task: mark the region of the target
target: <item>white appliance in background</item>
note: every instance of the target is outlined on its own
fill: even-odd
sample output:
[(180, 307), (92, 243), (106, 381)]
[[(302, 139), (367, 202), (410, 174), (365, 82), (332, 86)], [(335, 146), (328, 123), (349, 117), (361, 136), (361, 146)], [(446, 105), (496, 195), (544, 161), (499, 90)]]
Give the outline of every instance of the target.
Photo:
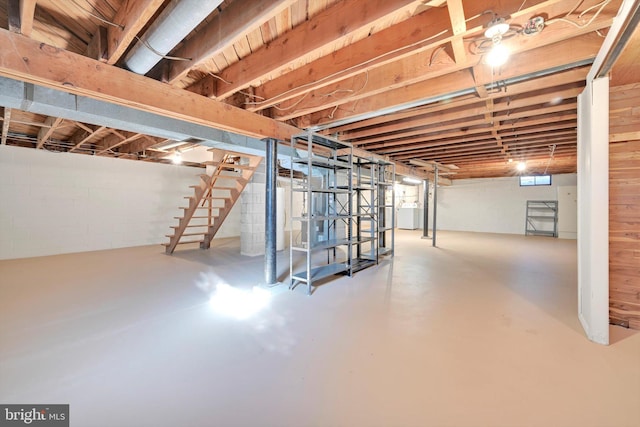
[(412, 230), (421, 228), (421, 224), (422, 210), (418, 207), (418, 203), (403, 203), (401, 207), (398, 209), (397, 222), (397, 227), (401, 229), (408, 229)]

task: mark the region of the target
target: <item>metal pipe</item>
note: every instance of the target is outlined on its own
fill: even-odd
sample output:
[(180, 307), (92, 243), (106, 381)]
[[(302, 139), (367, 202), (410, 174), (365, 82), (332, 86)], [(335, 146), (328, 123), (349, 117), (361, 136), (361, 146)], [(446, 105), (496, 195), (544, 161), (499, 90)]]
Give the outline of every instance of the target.
[[(468, 88), (455, 91), (394, 106), (377, 110), (375, 112), (365, 113), (321, 125), (312, 126), (307, 130), (319, 131), (349, 124), (394, 113), (405, 110), (424, 106), (438, 102), (453, 99), (462, 96), (476, 93), (475, 87)], [(490, 83), (483, 86), (489, 91), (502, 87), (536, 78), (554, 74), (571, 69), (593, 64), (594, 58), (590, 58), (572, 63), (554, 67)]]
[(272, 285), (277, 283), (276, 273), (277, 267), (276, 253), (277, 247), (277, 184), (277, 140), (272, 138), (265, 139), (266, 145), (266, 162), (265, 166), (266, 170), (265, 202), (265, 280), (267, 285)]
[(145, 74), (150, 70), (216, 9), (222, 2), (222, 0), (172, 0), (165, 8), (127, 55), (124, 62), (128, 69), (139, 74)]
[(427, 178), (423, 182), (424, 189), (423, 187), (424, 208), (423, 217), (423, 233), (422, 238), (427, 240), (428, 236), (428, 221), (429, 199), (429, 180)]
[(438, 182), (438, 167), (437, 162), (434, 166), (434, 185), (433, 216), (432, 239), (432, 246), (436, 248), (436, 233), (437, 225), (436, 227), (437, 209), (437, 204)]

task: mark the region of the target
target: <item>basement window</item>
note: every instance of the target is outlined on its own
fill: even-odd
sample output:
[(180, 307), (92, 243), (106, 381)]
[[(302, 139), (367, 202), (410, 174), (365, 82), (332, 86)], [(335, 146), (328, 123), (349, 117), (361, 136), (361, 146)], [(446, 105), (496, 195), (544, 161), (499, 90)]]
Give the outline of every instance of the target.
[(537, 175), (533, 176), (519, 176), (520, 182), (520, 186), (551, 186), (551, 175)]

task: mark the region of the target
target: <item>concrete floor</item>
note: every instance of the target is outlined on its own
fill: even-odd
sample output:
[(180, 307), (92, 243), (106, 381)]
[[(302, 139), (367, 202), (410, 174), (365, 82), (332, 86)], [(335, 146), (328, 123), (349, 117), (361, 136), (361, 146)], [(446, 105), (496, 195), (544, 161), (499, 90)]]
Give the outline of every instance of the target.
[[(262, 258), (239, 257), (239, 239), (220, 239), (211, 251), (185, 250), (168, 257), (156, 246), (0, 262), (0, 403), (70, 403), (72, 426), (297, 426), (521, 426), (640, 426), (640, 334), (618, 327), (611, 327), (612, 346), (593, 345), (584, 336), (576, 316), (576, 242), (541, 237), (439, 232), (439, 249), (420, 239), (420, 232), (397, 232), (397, 257), (351, 277), (339, 277), (323, 285), (309, 298), (302, 285), (293, 291), (275, 289), (270, 306), (247, 320), (236, 320), (212, 312), (203, 289), (220, 281), (247, 287), (263, 279)], [(280, 254), (283, 275), (287, 271), (288, 254)]]

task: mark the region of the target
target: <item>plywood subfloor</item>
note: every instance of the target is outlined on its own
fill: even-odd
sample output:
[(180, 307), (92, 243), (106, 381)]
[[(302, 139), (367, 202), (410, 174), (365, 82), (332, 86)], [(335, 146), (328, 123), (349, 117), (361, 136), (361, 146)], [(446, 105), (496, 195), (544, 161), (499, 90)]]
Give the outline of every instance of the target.
[[(576, 242), (541, 237), (439, 232), (439, 249), (413, 231), (397, 232), (397, 254), (393, 261), (323, 285), (309, 298), (302, 287), (275, 294), (270, 307), (249, 320), (236, 321), (210, 311), (206, 295), (196, 283), (222, 281), (244, 287), (262, 279), (262, 258), (240, 257), (238, 239), (215, 240), (211, 251), (187, 250), (168, 256), (155, 246), (0, 262), (0, 403), (70, 403), (72, 426), (340, 426), (638, 426), (640, 419), (640, 334), (617, 327), (611, 328), (612, 346), (594, 345), (584, 337), (576, 317)], [(283, 253), (281, 271), (288, 271)]]

